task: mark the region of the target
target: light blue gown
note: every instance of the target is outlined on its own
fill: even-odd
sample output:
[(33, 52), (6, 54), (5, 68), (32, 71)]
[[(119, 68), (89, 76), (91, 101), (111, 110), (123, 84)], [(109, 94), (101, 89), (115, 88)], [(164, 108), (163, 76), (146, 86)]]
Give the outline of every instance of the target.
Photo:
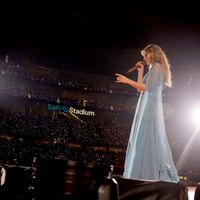
[(133, 179), (157, 180), (174, 182), (178, 182), (179, 179), (176, 168), (174, 164), (172, 156), (171, 151), (166, 134), (163, 112), (162, 95), (162, 91), (164, 87), (163, 77), (163, 73), (161, 67), (159, 63), (155, 63), (149, 71), (144, 77), (144, 83), (146, 84), (147, 88), (140, 96), (138, 101), (132, 126), (129, 140), (126, 153), (126, 156), (123, 176), (126, 178)]

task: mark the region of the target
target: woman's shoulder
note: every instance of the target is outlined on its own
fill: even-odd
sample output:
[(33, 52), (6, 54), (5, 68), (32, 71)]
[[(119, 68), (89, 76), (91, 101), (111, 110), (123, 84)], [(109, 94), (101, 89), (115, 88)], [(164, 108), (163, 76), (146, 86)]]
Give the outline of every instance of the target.
[(162, 72), (162, 68), (160, 63), (156, 62), (157, 63), (154, 63), (151, 69), (153, 71), (157, 73), (161, 73)]
[(161, 64), (157, 62), (156, 61), (153, 65), (153, 69), (154, 68), (158, 69), (161, 68)]

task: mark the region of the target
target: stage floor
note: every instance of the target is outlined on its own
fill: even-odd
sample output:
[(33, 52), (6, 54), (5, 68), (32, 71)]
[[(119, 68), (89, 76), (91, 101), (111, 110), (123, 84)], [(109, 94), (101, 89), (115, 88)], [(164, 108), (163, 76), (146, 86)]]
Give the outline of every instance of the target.
[(136, 180), (123, 178), (119, 176), (115, 176), (117, 177), (114, 177), (118, 183), (119, 189), (119, 199), (122, 200), (133, 200), (131, 199), (138, 200), (186, 200), (190, 200), (194, 199), (195, 187), (189, 187), (183, 183), (177, 183), (161, 181), (140, 180)]

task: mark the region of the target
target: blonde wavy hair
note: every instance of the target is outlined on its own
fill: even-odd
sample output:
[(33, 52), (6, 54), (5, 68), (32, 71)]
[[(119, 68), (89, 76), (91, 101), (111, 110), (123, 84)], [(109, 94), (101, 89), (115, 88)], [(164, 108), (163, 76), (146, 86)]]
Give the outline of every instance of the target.
[(158, 45), (154, 44), (148, 44), (141, 52), (143, 56), (145, 52), (146, 53), (150, 53), (151, 55), (151, 63), (153, 64), (157, 62), (158, 63), (160, 63), (162, 69), (164, 74), (164, 82), (167, 87), (171, 87), (172, 85), (172, 79), (170, 67), (171, 67), (169, 63), (168, 59), (164, 51)]

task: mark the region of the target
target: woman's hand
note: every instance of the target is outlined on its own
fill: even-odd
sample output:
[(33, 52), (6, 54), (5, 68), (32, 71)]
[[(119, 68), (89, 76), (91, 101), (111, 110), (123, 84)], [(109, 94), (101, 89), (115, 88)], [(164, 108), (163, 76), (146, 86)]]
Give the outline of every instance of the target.
[(138, 72), (138, 74), (143, 75), (144, 71), (144, 61), (141, 61), (137, 63), (136, 64)]
[(136, 89), (140, 91), (144, 91), (146, 89), (146, 85), (143, 84), (130, 79), (123, 75), (116, 73), (115, 75), (116, 77), (116, 81), (114, 82), (119, 83), (121, 83), (129, 85)]
[(117, 73), (115, 74), (116, 78), (116, 82), (115, 80), (116, 83), (121, 83), (128, 84), (128, 83), (130, 79), (123, 75)]

